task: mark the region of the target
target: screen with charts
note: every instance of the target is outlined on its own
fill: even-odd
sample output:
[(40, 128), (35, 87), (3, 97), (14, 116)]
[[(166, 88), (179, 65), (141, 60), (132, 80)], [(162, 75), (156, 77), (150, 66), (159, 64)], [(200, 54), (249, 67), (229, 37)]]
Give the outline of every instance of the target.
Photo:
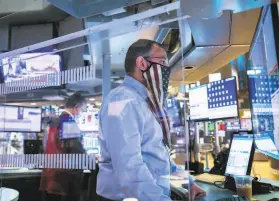
[(1, 105), (0, 108), (0, 131), (3, 132), (40, 132), (41, 130), (41, 117), (42, 113), (41, 108), (35, 107), (31, 107), (11, 106), (7, 106)]
[(253, 135), (245, 134), (247, 135), (241, 135), (235, 134), (233, 137), (230, 149), (229, 157), (227, 163), (225, 174), (226, 175), (246, 175), (248, 170), (249, 162), (251, 157), (253, 146)]
[(50, 74), (57, 73), (60, 71), (61, 61), (61, 57), (58, 55), (49, 55), (39, 56), (43, 54), (41, 53), (29, 53), (25, 54), (21, 54), (17, 56), (8, 58), (5, 58), (1, 60), (1, 65), (3, 66), (3, 70), (4, 78), (5, 82), (11, 82), (13, 81), (36, 76)]
[(236, 86), (236, 82), (234, 77), (218, 81), (212, 82), (208, 84), (189, 89), (190, 116), (191, 120), (209, 120), (238, 117), (237, 93)]
[(279, 153), (273, 141), (269, 135), (267, 134), (256, 134), (255, 137), (255, 141), (256, 147), (259, 151), (264, 153), (270, 156), (279, 157)]

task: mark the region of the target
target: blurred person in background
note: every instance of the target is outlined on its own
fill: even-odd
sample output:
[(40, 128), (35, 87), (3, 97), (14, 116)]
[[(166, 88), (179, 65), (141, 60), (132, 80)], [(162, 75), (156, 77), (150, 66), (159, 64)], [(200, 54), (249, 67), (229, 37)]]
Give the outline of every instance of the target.
[[(48, 136), (47, 139), (45, 151), (45, 154), (84, 154), (85, 152), (82, 143), (81, 133), (78, 129), (76, 121), (80, 114), (86, 108), (87, 102), (85, 98), (79, 93), (76, 93), (69, 97), (65, 104), (65, 111), (61, 113), (58, 119), (50, 123)], [(43, 201), (79, 201), (82, 193), (83, 177), (83, 170), (63, 169), (48, 169), (44, 168), (42, 174), (40, 188), (41, 191), (43, 191)], [(76, 135), (71, 135), (64, 133), (63, 127), (63, 123), (71, 123), (71, 127), (70, 131), (74, 132)]]

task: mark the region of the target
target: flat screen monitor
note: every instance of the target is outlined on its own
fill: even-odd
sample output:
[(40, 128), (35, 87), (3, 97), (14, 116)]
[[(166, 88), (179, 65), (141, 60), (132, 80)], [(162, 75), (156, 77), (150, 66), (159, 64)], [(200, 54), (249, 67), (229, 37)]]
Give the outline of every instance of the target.
[(178, 100), (174, 97), (174, 98), (167, 99), (167, 105), (166, 110), (170, 121), (171, 127), (171, 128), (175, 128), (178, 127), (183, 126), (183, 121), (182, 116), (183, 108)]
[[(1, 61), (1, 65), (3, 70), (4, 82), (11, 82), (17, 80), (43, 75), (51, 74), (60, 72), (61, 64), (61, 59), (60, 55), (56, 55), (56, 54), (40, 56), (43, 53), (28, 53), (24, 54), (21, 54), (17, 56), (2, 59)], [(40, 81), (43, 82), (44, 80)], [(38, 82), (38, 80), (35, 81)]]
[(272, 156), (277, 157), (279, 157), (279, 153), (276, 146), (271, 138), (268, 134), (255, 134), (255, 142), (257, 150), (272, 157)]
[(100, 147), (98, 139), (96, 136), (84, 136), (83, 139), (83, 146), (85, 150), (87, 153), (88, 154), (99, 154), (100, 152)]
[(24, 154), (39, 154), (43, 152), (43, 145), (42, 140), (24, 140)]
[(98, 131), (99, 123), (99, 109), (94, 108), (90, 107), (87, 107), (86, 111), (82, 112), (79, 117), (77, 121), (79, 127), (82, 132), (96, 132)]
[(59, 138), (61, 139), (65, 139), (80, 138), (81, 136), (81, 131), (77, 123), (73, 117), (70, 115), (66, 114), (64, 115), (60, 115), (59, 118), (60, 125), (59, 134)]
[(245, 130), (250, 131), (252, 130), (252, 120), (250, 119), (241, 119), (240, 122), (241, 126), (241, 130)]
[(215, 123), (213, 122), (208, 122), (207, 126), (208, 124), (208, 131), (210, 132), (214, 132), (215, 130)]
[(238, 117), (237, 91), (236, 86), (236, 81), (234, 77), (214, 82), (189, 89), (190, 116), (190, 119), (195, 121), (206, 120), (213, 120), (218, 119), (233, 118)]
[(240, 123), (238, 119), (236, 120), (227, 120), (226, 123), (226, 130), (229, 131), (236, 131), (240, 130)]
[(225, 174), (226, 176), (233, 175), (249, 175), (251, 171), (252, 162), (254, 153), (254, 148), (253, 143), (254, 139), (253, 135), (247, 134), (242, 134), (244, 135), (238, 134), (234, 134), (232, 138), (229, 155), (226, 168)]
[(37, 138), (37, 134), (35, 133), (29, 133), (11, 132), (1, 132), (0, 135), (0, 154), (24, 154), (24, 140), (36, 140)]
[(41, 108), (35, 107), (10, 106), (6, 106), (2, 105), (0, 107), (0, 131), (3, 132), (41, 132), (41, 123), (42, 113)]

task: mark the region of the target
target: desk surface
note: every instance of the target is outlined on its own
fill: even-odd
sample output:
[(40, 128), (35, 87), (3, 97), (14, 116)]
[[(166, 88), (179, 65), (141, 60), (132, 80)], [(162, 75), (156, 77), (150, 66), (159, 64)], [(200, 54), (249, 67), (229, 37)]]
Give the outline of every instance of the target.
[[(200, 182), (195, 182), (206, 191), (207, 195), (206, 197), (200, 200), (201, 201), (214, 201), (218, 199), (225, 198), (232, 198), (235, 193), (229, 190), (225, 189), (221, 189), (217, 187), (212, 184), (208, 184)], [(273, 192), (273, 193), (262, 195), (256, 195), (252, 197), (254, 198), (261, 201), (266, 201), (273, 198), (279, 198), (279, 192)], [(171, 181), (171, 184), (176, 187), (181, 187), (182, 181)], [(279, 183), (279, 181), (270, 182), (273, 183), (271, 184), (278, 185)], [(265, 181), (263, 182), (267, 182), (269, 181)], [(185, 181), (184, 183), (186, 183)]]
[(13, 189), (7, 188), (0, 188), (0, 201), (17, 201), (19, 198), (19, 192)]
[[(196, 183), (203, 188), (207, 193), (207, 196), (204, 198), (200, 200), (203, 201), (214, 201), (218, 199), (229, 197), (231, 197), (236, 194), (230, 190), (217, 188), (217, 187), (211, 184), (207, 184), (199, 182)], [(273, 193), (261, 195), (254, 195), (253, 198), (262, 201), (266, 201), (273, 198), (279, 198), (279, 192), (275, 192)]]
[[(13, 168), (9, 169), (0, 169), (0, 179), (4, 179), (19, 178), (25, 178), (40, 177), (42, 172), (42, 170), (40, 169), (35, 169), (21, 168), (15, 169), (17, 168)], [(92, 171), (88, 170), (84, 170), (83, 172), (86, 174), (90, 173)]]

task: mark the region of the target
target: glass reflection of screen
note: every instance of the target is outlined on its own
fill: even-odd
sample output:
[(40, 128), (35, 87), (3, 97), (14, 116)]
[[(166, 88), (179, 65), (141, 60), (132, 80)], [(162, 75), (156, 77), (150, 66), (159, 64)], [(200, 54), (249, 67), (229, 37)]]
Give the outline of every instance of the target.
[(275, 91), (272, 95), (272, 111), (274, 123), (274, 141), (278, 151), (279, 149), (279, 89)]
[(256, 145), (259, 150), (268, 153), (266, 154), (270, 153), (276, 155), (278, 155), (279, 157), (279, 153), (274, 143), (270, 137), (268, 136), (262, 136), (258, 135), (260, 136), (256, 137), (255, 141)]

